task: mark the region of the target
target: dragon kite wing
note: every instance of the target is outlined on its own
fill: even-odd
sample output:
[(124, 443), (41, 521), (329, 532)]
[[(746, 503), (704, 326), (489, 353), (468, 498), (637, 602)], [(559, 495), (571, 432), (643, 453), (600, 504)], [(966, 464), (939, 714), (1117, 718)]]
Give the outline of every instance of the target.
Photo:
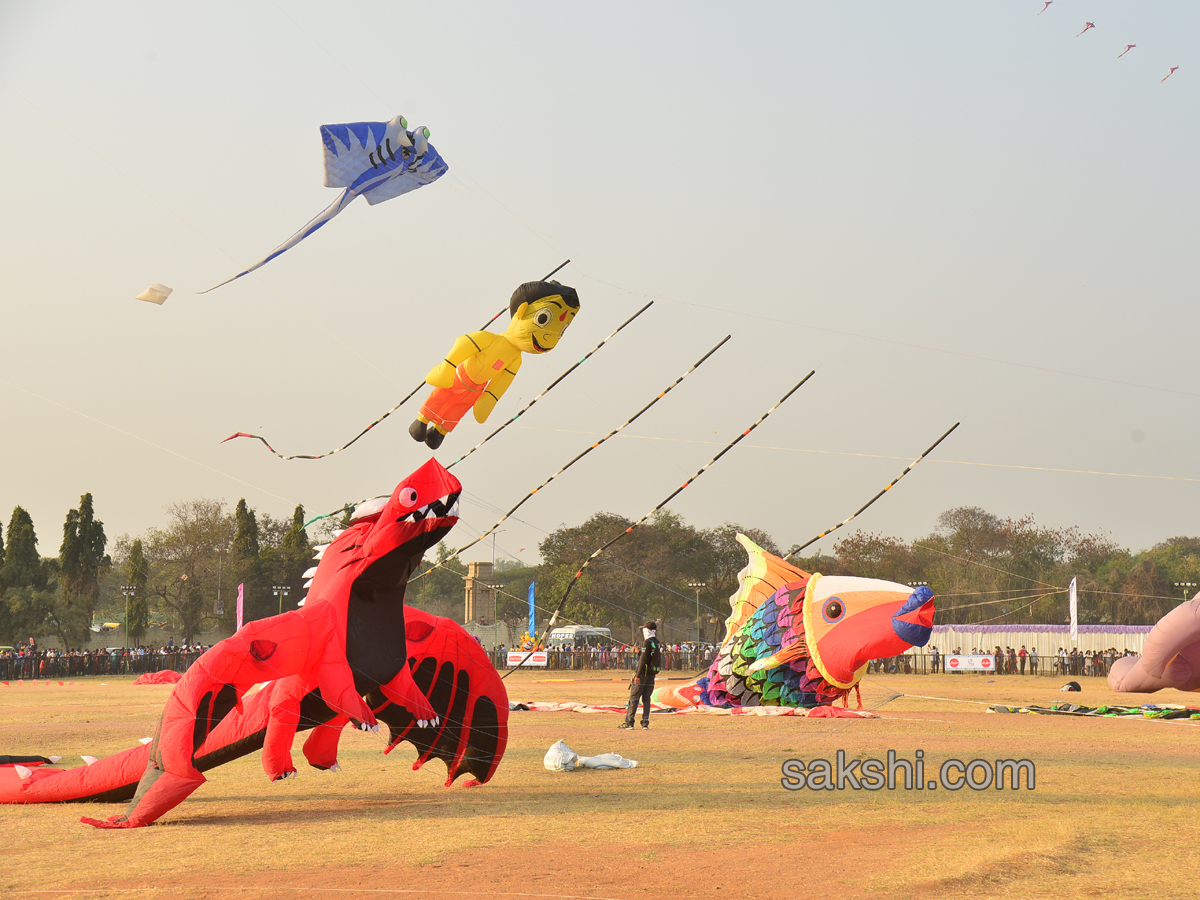
[(413, 191), (438, 179), (448, 170), (447, 164), (428, 141), (429, 129), (421, 127), (409, 132), (404, 117), (398, 116), (387, 122), (364, 122), (321, 126), (324, 157), (324, 184), (328, 187), (340, 187), (344, 190), (330, 205), (282, 244), (261, 260), (234, 276), (200, 293), (207, 293), (260, 268), (316, 231), (336, 216), (358, 196), (363, 196), (373, 205)]
[(485, 783), (492, 777), (504, 754), (507, 741), (508, 697), (499, 674), (477, 641), (454, 621), (410, 607), (406, 614), (407, 648), (414, 681), (438, 714), (438, 725), (422, 727), (410, 710), (389, 702), (382, 690), (369, 693), (366, 698), (380, 720), (388, 725), (392, 735), (386, 753), (402, 741), (413, 743), (419, 754), (412, 768), (416, 769), (435, 756), (447, 765), (447, 786), (465, 772), (474, 776), (467, 786)]

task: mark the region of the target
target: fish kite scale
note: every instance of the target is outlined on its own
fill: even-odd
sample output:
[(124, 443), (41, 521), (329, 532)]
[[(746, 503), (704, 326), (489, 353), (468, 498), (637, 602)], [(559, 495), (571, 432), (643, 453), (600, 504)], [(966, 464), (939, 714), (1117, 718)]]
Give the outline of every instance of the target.
[[(338, 738), (348, 723), (370, 731), (385, 723), (392, 734), (389, 749), (405, 739), (419, 750), (414, 769), (435, 756), (447, 763), (448, 783), (469, 771), (479, 784), (492, 778), (506, 748), (508, 704), (503, 684), (483, 649), (455, 622), (404, 607), (404, 586), (426, 550), (442, 539), (457, 521), (461, 483), (433, 459), (400, 483), (388, 500), (362, 508), (332, 543), (320, 547), (311, 586), (300, 610), (250, 623), (206, 652), (190, 667), (171, 693), (152, 742), (75, 769), (0, 766), (0, 803), (130, 801), (126, 812), (103, 820), (84, 817), (83, 822), (102, 828), (132, 828), (151, 824), (205, 783), (204, 772), (261, 748), (264, 772), (273, 782), (297, 774), (290, 750), (297, 731), (312, 729), (302, 748), (306, 761), (317, 769), (337, 771)], [(254, 684), (263, 687), (242, 701)]]
[(934, 610), (933, 595), (927, 586), (913, 588), (888, 581), (804, 572), (739, 534), (736, 538), (748, 552), (749, 563), (739, 574), (739, 588), (731, 599), (731, 616), (726, 620), (727, 634), (709, 671), (690, 684), (658, 688), (653, 701), (673, 707), (701, 706), (732, 707), (777, 706), (810, 707), (826, 705), (845, 698), (862, 677), (870, 660), (898, 655), (911, 647), (926, 645), (931, 634)]

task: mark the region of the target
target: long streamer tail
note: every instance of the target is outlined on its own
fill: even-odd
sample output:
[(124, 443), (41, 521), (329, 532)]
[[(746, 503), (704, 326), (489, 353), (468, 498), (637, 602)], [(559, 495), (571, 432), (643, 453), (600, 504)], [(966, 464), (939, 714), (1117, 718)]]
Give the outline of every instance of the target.
[[(569, 581), (565, 590), (535, 646), (539, 646), (554, 627), (558, 617), (575, 585), (593, 560), (623, 537), (633, 531), (666, 505), (676, 496), (689, 486), (742, 440), (751, 433), (816, 373), (811, 371), (801, 381), (792, 388), (743, 432), (736, 437), (702, 467), (690, 478), (647, 513), (623, 531), (600, 547), (587, 558)], [(532, 654), (530, 650), (524, 659), (501, 678), (505, 678), (528, 660)]]
[[(222, 443), (227, 442), (236, 438), (251, 438), (259, 441), (274, 455), (278, 458), (286, 461), (295, 459), (316, 460), (330, 456), (340, 452), (351, 446), (375, 427), (403, 406), (425, 386), (425, 382), (423, 380), (415, 387), (402, 399), (396, 404), (365, 427), (351, 439), (342, 445), (324, 453), (316, 454), (301, 454), (285, 455), (275, 450), (264, 436), (243, 432), (238, 432), (221, 441)], [(610, 338), (627, 325), (631, 321), (643, 312), (651, 304), (647, 304), (647, 307), (645, 307), (628, 320), (592, 351), (582, 360), (566, 372), (561, 376), (536, 398), (532, 401), (513, 418), (513, 421), (518, 417), (535, 402), (549, 390), (553, 387), (575, 368), (590, 356), (604, 344)], [(504, 314), (509, 308), (505, 306), (476, 330), (484, 330)], [(234, 277), (236, 278), (262, 265), (275, 256), (287, 249), (290, 244), (277, 250), (269, 257), (258, 263), (253, 267)], [(548, 280), (551, 276), (570, 263), (569, 258), (541, 279), (543, 281)], [(484, 443), (509, 424), (511, 424), (511, 420), (503, 425), (490, 435), (482, 442), (469, 452), (472, 452)], [(320, 516), (306, 524), (306, 527), (313, 522), (329, 516)], [(308, 233), (321, 226), (316, 224)], [(297, 238), (294, 236), (292, 240), (297, 242), (303, 237)], [(328, 221), (333, 215), (329, 215), (324, 221)], [(341, 510), (327, 514), (334, 515)], [(326, 214), (322, 212), (322, 217)], [(328, 213), (328, 208), (325, 213)], [(324, 225), (324, 222), (319, 223)], [(461, 459), (455, 462), (461, 461)]]
[(205, 294), (234, 281), (256, 270), (277, 257), (309, 236), (335, 217), (358, 195), (347, 187), (331, 204), (282, 244), (265, 257), (241, 272), (210, 288), (197, 293)]
[(409, 580), (410, 585), (436, 569), (455, 559), (462, 553), (481, 542), (509, 518), (526, 502), (574, 464), (631, 424), (664, 397), (701, 365), (732, 337), (727, 335), (672, 383), (626, 421), (578, 454), (540, 484), (531, 490), (495, 523), (472, 541), (432, 567)]
[(928, 455), (958, 427), (960, 423), (956, 423), (940, 437), (894, 479), (862, 506), (848, 517), (830, 528), (822, 532), (803, 544), (791, 550), (783, 559), (788, 559), (807, 547), (853, 520), (886, 493)]

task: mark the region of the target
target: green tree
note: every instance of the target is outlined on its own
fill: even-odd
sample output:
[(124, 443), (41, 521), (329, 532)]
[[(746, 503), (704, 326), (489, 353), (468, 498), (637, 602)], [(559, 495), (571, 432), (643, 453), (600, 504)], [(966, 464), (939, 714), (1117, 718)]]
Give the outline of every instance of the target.
[(168, 506), (169, 523), (166, 529), (149, 529), (145, 539), (145, 554), (150, 564), (150, 574), (144, 594), (171, 617), (183, 633), (184, 642), (193, 643), (203, 625), (215, 619), (215, 606), (219, 587), (223, 579), (224, 557), (230, 553), (235, 531), (233, 519), (220, 501), (197, 499)]
[(297, 604), (305, 595), (303, 573), (315, 565), (311, 545), (304, 527), (304, 506), (297, 506), (290, 521), (273, 519), (264, 515), (260, 525), (260, 535), (264, 538), (260, 556), (262, 581), (256, 600), (247, 615), (247, 619), (276, 615), (280, 612), (280, 603), (271, 589), (274, 585), (286, 586), (288, 594), (282, 603), (283, 612), (297, 608)]
[(53, 591), (47, 591), (49, 573), (37, 551), (37, 537), (31, 517), (21, 506), (15, 507), (7, 525), (4, 558), (0, 570), (0, 627), (4, 628), (0, 635), (4, 643), (15, 645), (28, 636), (39, 636), (47, 630), (45, 607), (53, 601)]
[(419, 609), (461, 622), (464, 613), (465, 595), (464, 581), (468, 568), (458, 559), (449, 560), (453, 552), (443, 541), (436, 546), (436, 557), (433, 561), (423, 560), (406, 590), (405, 603)]
[(150, 573), (150, 565), (144, 553), (142, 539), (134, 539), (130, 548), (127, 561), (127, 584), (133, 587), (133, 594), (129, 599), (127, 632), (131, 645), (139, 645), (146, 632), (149, 622), (149, 609), (146, 588)]
[(81, 495), (79, 509), (69, 511), (64, 526), (59, 558), (62, 569), (63, 586), (65, 591), (84, 600), (90, 615), (98, 598), (100, 576), (108, 561), (105, 551), (107, 541), (102, 522), (94, 518), (92, 493)]
[(79, 508), (68, 511), (63, 528), (63, 537), (59, 557), (61, 575), (60, 580), (59, 609), (55, 617), (59, 625), (60, 636), (70, 645), (87, 642), (90, 636), (89, 629), (100, 593), (100, 575), (110, 561), (105, 555), (106, 539), (102, 522), (94, 518), (92, 494), (81, 495)]
[(229, 578), (231, 602), (226, 602), (222, 623), (231, 628), (236, 625), (236, 584), (242, 584), (244, 593), (245, 607), (251, 614), (246, 616), (247, 620), (273, 614), (265, 608), (257, 609), (254, 601), (269, 595), (269, 585), (263, 573), (258, 519), (255, 510), (249, 507), (243, 497), (238, 503), (234, 511), (235, 534), (232, 549)]
[[(0, 581), (0, 642), (7, 644), (15, 645), (13, 641), (13, 628), (12, 617), (8, 607), (4, 600), (4, 586)], [(3, 523), (0, 521), (0, 572), (3, 571), (4, 556)]]
[(48, 574), (37, 551), (37, 537), (31, 517), (22, 507), (16, 506), (10, 518), (6, 533), (6, 549), (3, 566), (0, 570), (0, 586), (7, 588), (23, 587), (46, 588)]
[(580, 526), (560, 528), (539, 544), (544, 563), (539, 572), (539, 594), (543, 606), (554, 607), (588, 555), (614, 538), (625, 535), (595, 559), (572, 589), (561, 613), (559, 624), (576, 623), (613, 627), (614, 621), (624, 626), (615, 628), (615, 637), (639, 642), (640, 626), (648, 616), (661, 621), (660, 636), (667, 640), (685, 640), (695, 635), (695, 595), (691, 583), (707, 582), (714, 571), (716, 555), (706, 536), (669, 511), (662, 511), (630, 533), (631, 520), (608, 513), (597, 513)]
[(235, 535), (233, 545), (233, 552), (239, 557), (248, 559), (257, 558), (260, 551), (257, 520), (254, 510), (249, 508), (244, 498), (240, 498), (236, 506), (234, 515), (235, 521)]

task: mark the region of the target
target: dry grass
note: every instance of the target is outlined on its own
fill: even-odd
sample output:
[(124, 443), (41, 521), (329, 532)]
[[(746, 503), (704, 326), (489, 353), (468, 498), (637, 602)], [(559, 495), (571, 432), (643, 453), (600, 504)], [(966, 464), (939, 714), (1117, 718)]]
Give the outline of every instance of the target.
[[(864, 682), (864, 702), (883, 716), (878, 721), (656, 716), (649, 731), (616, 731), (617, 716), (570, 713), (513, 713), (508, 754), (492, 783), (479, 789), (444, 788), (441, 764), (411, 772), (412, 750), (380, 756), (381, 738), (346, 732), (339, 776), (305, 770), (296, 782), (268, 783), (255, 756), (213, 771), (208, 784), (151, 829), (105, 832), (79, 825), (80, 805), (0, 807), (0, 892), (48, 897), (72, 888), (93, 895), (289, 898), (336, 893), (398, 892), (428, 897), (516, 896), (618, 898), (805, 897), (1193, 897), (1196, 891), (1180, 863), (1194, 852), (1200, 727), (1166, 722), (986, 714), (980, 701), (1043, 704), (1067, 699), (1053, 679), (943, 675), (872, 677)], [(0, 752), (62, 753), (74, 765), (78, 754), (107, 755), (151, 733), (170, 687), (133, 686), (125, 679), (0, 688)], [(784, 791), (779, 767), (786, 758), (833, 758), (839, 748), (852, 758), (883, 757), (889, 748), (905, 759), (924, 749), (928, 775), (946, 758), (1030, 758), (1038, 765), (1035, 791)], [(512, 698), (619, 703), (624, 680), (555, 680), (522, 675), (508, 679)], [(641, 761), (634, 770), (553, 774), (542, 768), (542, 755), (560, 737), (581, 754), (615, 751)], [(1129, 703), (1088, 678), (1079, 703)], [(1194, 702), (1195, 696), (1169, 692), (1153, 698), (1159, 702)]]

